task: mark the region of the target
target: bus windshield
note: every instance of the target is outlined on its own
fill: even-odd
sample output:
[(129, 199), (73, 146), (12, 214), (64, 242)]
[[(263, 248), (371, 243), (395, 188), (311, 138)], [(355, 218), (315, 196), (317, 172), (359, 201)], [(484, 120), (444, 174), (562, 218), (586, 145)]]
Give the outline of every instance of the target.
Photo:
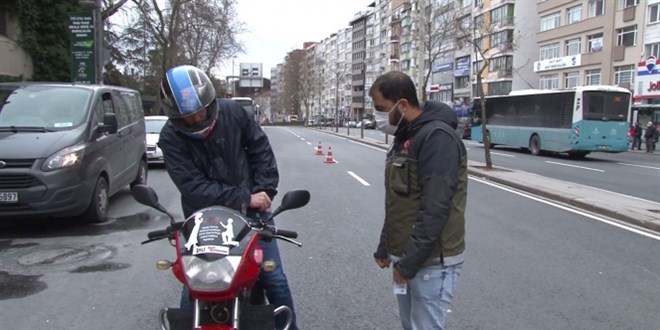
[(586, 120), (617, 121), (627, 121), (628, 117), (630, 100), (630, 95), (625, 93), (613, 92), (585, 91), (583, 94), (584, 105), (583, 118)]

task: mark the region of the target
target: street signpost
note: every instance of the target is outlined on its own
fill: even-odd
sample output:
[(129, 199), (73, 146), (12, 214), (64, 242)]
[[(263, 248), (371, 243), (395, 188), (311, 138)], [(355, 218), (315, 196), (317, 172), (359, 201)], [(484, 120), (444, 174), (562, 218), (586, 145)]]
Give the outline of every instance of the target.
[(95, 61), (94, 28), (94, 23), (93, 14), (91, 13), (78, 13), (69, 15), (70, 49), (72, 62), (71, 69), (71, 81), (75, 83), (88, 84), (93, 84), (96, 80)]

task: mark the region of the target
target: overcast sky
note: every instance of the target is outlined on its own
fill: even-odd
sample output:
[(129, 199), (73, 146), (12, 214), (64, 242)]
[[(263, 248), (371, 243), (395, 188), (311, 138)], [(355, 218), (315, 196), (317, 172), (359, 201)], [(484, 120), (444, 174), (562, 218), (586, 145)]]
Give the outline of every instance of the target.
[[(239, 39), (243, 41), (246, 51), (234, 61), (234, 74), (238, 74), (240, 62), (255, 63), (263, 63), (263, 73), (265, 77), (270, 77), (271, 68), (282, 62), (289, 51), (300, 48), (307, 41), (320, 41), (343, 28), (348, 27), (348, 23), (353, 19), (355, 13), (365, 9), (373, 1), (365, 0), (237, 0), (238, 19), (245, 23), (247, 32), (239, 35)], [(231, 62), (220, 72), (223, 76), (232, 74)]]

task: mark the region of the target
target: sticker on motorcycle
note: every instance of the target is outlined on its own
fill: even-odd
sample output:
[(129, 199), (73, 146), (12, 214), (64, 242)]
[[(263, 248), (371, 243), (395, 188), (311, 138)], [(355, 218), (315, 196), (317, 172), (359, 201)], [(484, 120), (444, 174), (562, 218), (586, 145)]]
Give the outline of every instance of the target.
[(192, 253), (193, 255), (204, 254), (209, 254), (228, 255), (229, 253), (229, 248), (225, 246), (219, 246), (209, 245), (207, 246), (195, 246)]
[(192, 230), (188, 241), (184, 246), (190, 251), (193, 247), (212, 246), (238, 246), (240, 243), (234, 240), (234, 221), (232, 218), (228, 218), (224, 224), (221, 218), (215, 217), (207, 219), (204, 216), (203, 212), (195, 213), (195, 224)]

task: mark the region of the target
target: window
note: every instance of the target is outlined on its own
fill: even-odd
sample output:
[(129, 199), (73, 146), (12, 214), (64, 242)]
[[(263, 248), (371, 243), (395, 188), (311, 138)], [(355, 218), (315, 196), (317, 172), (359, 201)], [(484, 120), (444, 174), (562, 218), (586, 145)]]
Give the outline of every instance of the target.
[(484, 14), (477, 16), (474, 18), (474, 22), (475, 26), (477, 29), (482, 27), (484, 24)]
[(490, 38), (490, 46), (493, 47), (500, 45), (512, 44), (511, 43), (511, 42), (513, 38), (513, 31), (511, 30), (505, 30), (503, 31), (497, 32), (491, 35)]
[(499, 71), (503, 71), (507, 73), (507, 74), (511, 74), (512, 70), (512, 61), (513, 57), (511, 56), (499, 56), (501, 57), (496, 57), (491, 59), (490, 64), (489, 71), (494, 72)]
[(544, 60), (556, 58), (560, 57), (560, 44), (558, 43), (548, 45), (540, 47), (540, 60)]
[(464, 8), (470, 6), (472, 4), (472, 0), (462, 0), (462, 8)]
[(575, 39), (571, 39), (566, 41), (566, 56), (570, 56), (580, 54), (581, 52), (581, 41), (580, 37)]
[(558, 89), (559, 87), (559, 79), (558, 75), (541, 75), (540, 78), (539, 88), (542, 89)]
[(605, 5), (604, 0), (589, 0), (588, 7), (588, 17), (590, 18), (599, 16), (603, 16), (605, 12)]
[(481, 71), (483, 65), (483, 61), (480, 60), (473, 63), (473, 71), (471, 72), (477, 73)]
[(633, 83), (633, 78), (636, 73), (634, 65), (627, 65), (623, 66), (615, 67), (614, 78), (614, 84), (618, 84)]
[(572, 24), (580, 21), (581, 19), (581, 13), (582, 7), (580, 4), (579, 6), (575, 6), (567, 9), (567, 24)]
[(569, 72), (564, 74), (564, 88), (573, 88), (579, 85), (579, 72), (575, 71), (573, 72)]
[(655, 3), (657, 4), (650, 5), (648, 9), (649, 15), (649, 23), (653, 23), (660, 22), (660, 3)]
[(485, 0), (475, 0), (475, 7), (480, 8), (483, 6), (483, 1)]
[(492, 10), (491, 13), (491, 19), (493, 23), (508, 24), (513, 24), (513, 16), (514, 12), (512, 3), (507, 5), (504, 5)]
[(511, 92), (512, 88), (512, 82), (510, 81), (502, 81), (500, 82), (489, 83), (488, 86), (488, 95), (507, 95)]
[(464, 76), (462, 77), (457, 77), (456, 80), (456, 88), (459, 89), (464, 89), (469, 88), (470, 82), (470, 76)]
[(617, 8), (620, 10), (638, 5), (639, 4), (639, 0), (618, 0), (618, 4)]
[(632, 26), (617, 29), (617, 45), (621, 46), (622, 45), (629, 47), (630, 46), (634, 46), (636, 43), (637, 30), (637, 26), (636, 25)]
[(645, 47), (645, 57), (647, 57), (651, 55), (653, 55), (657, 58), (660, 58), (660, 43), (656, 43), (652, 44), (647, 44)]
[(586, 72), (585, 81), (585, 85), (600, 85), (601, 83), (601, 70), (599, 69), (595, 69), (593, 70), (587, 70)]
[(557, 28), (560, 26), (560, 16), (561, 16), (560, 12), (557, 12), (552, 14), (545, 16), (541, 18), (541, 23), (540, 30), (541, 32)]
[(603, 33), (587, 36), (588, 52), (597, 52), (602, 51), (603, 47)]

